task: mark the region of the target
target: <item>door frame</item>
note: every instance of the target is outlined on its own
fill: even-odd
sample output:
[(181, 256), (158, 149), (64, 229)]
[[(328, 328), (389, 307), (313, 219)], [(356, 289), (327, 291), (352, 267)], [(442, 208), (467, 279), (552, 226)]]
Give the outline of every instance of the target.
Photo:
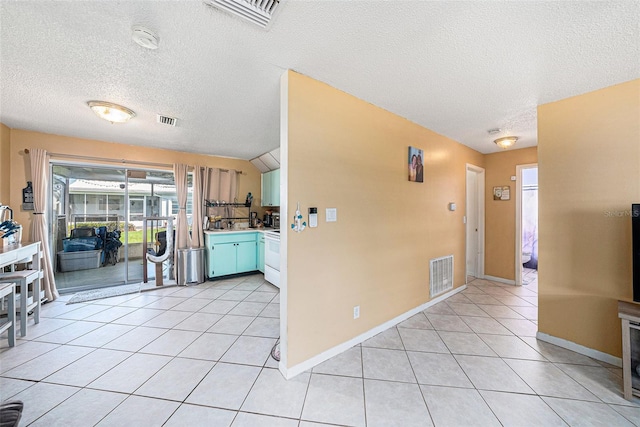
[(523, 270), (522, 263), (522, 193), (523, 187), (522, 182), (523, 170), (528, 169), (538, 168), (538, 163), (532, 163), (530, 164), (516, 165), (516, 191), (515, 198), (516, 204), (515, 221), (516, 225), (515, 254), (515, 282), (516, 286), (522, 286), (522, 274)]
[[(130, 213), (129, 198), (129, 176), (128, 171), (132, 170), (150, 172), (166, 172), (169, 170), (155, 167), (147, 167), (123, 164), (103, 163), (75, 160), (49, 159), (49, 175), (50, 181), (48, 191), (48, 220), (49, 224), (53, 224), (54, 219), (53, 208), (53, 169), (55, 165), (74, 167), (81, 167), (103, 169), (112, 169), (124, 171), (124, 206), (125, 212), (123, 220), (124, 224), (124, 233), (121, 235), (126, 243), (128, 240), (128, 229)], [(125, 285), (139, 282), (129, 278), (129, 245), (125, 243), (122, 248), (124, 249), (124, 262), (125, 278), (124, 283), (114, 283), (97, 286), (90, 285), (68, 288), (75, 292), (90, 289), (95, 289), (114, 286)], [(56, 253), (53, 248), (55, 237), (53, 234), (53, 227), (49, 226), (49, 244), (51, 257), (54, 258)], [(52, 258), (52, 266), (54, 262)]]
[(469, 207), (467, 203), (467, 195), (470, 190), (467, 186), (467, 176), (470, 172), (477, 174), (477, 187), (474, 191), (477, 193), (478, 207), (478, 212), (476, 212), (478, 219), (478, 240), (477, 244), (479, 249), (477, 263), (477, 267), (476, 278), (484, 278), (485, 248), (485, 169), (475, 165), (467, 163), (465, 169), (465, 215), (463, 221), (465, 224), (465, 284), (468, 276), (467, 265), (467, 249), (469, 232), (468, 227)]

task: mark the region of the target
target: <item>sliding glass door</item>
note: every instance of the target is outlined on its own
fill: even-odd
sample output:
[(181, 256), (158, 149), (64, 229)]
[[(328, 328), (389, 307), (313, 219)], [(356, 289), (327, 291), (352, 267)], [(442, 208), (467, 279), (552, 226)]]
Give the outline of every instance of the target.
[[(154, 171), (72, 163), (52, 163), (51, 168), (52, 235), (51, 242), (57, 287), (61, 292), (82, 290), (129, 283), (142, 282), (144, 263), (142, 225), (145, 216), (171, 216), (176, 197), (172, 171)], [(149, 248), (154, 248), (156, 230), (146, 236)]]

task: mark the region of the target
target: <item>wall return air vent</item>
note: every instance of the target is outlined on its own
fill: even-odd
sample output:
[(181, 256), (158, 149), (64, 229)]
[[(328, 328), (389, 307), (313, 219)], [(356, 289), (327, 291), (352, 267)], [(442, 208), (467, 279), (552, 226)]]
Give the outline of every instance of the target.
[(442, 257), (430, 260), (430, 297), (433, 298), (449, 290), (453, 289), (454, 269), (453, 263), (454, 259), (452, 254), (448, 256)]
[(276, 14), (281, 8), (284, 0), (203, 0), (206, 5), (228, 12), (261, 27), (266, 29), (273, 20)]

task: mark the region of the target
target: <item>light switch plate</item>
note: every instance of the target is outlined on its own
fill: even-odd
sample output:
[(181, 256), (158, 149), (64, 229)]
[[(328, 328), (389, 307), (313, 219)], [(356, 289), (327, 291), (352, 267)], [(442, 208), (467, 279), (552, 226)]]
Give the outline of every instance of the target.
[(336, 222), (337, 220), (337, 208), (326, 208), (326, 222)]

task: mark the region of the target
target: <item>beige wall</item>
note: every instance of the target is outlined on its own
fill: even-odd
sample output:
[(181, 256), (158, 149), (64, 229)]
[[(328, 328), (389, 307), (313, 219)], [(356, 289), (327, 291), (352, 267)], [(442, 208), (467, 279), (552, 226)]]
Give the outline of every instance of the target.
[(167, 150), (105, 142), (13, 129), (11, 133), (10, 156), (12, 166), (10, 184), (10, 203), (13, 208), (17, 221), (29, 228), (31, 213), (21, 210), (22, 189), (30, 178), (29, 156), (23, 153), (25, 148), (43, 148), (50, 152), (116, 159), (125, 159), (131, 161), (139, 161), (171, 164), (177, 162), (194, 165), (234, 169), (243, 171), (239, 181), (239, 198), (243, 199), (249, 191), (256, 195), (259, 204), (260, 186), (260, 172), (248, 161)]
[[(429, 300), (429, 259), (453, 254), (455, 258), (455, 287), (465, 282), (465, 163), (483, 166), (483, 155), (454, 141), (320, 82), (289, 71), (288, 114), (288, 202), (291, 215), (299, 201), (306, 220), (309, 206), (319, 207), (319, 227), (299, 233), (288, 231), (288, 368), (293, 366), (375, 327)], [(425, 156), (424, 183), (407, 182), (407, 158), (409, 145), (423, 149)], [(325, 210), (328, 206), (337, 208), (337, 223), (325, 223)], [(353, 321), (353, 308), (360, 304), (360, 318)], [(448, 210), (448, 202), (456, 202), (459, 208), (454, 213)]]
[[(510, 177), (516, 175), (516, 165), (537, 163), (537, 147), (521, 149), (511, 150), (485, 155), (485, 263), (485, 274), (492, 276), (510, 280), (515, 280), (516, 202), (515, 198), (516, 182), (510, 180)], [(493, 186), (511, 186), (511, 198), (507, 201), (493, 201)]]
[(10, 180), (10, 163), (9, 159), (10, 151), (10, 129), (0, 122), (0, 204), (9, 204)]
[(541, 106), (538, 110), (539, 206), (539, 331), (616, 356), (621, 356), (621, 330), (616, 307), (618, 298), (630, 298), (632, 294), (630, 204), (640, 202), (640, 79)]

